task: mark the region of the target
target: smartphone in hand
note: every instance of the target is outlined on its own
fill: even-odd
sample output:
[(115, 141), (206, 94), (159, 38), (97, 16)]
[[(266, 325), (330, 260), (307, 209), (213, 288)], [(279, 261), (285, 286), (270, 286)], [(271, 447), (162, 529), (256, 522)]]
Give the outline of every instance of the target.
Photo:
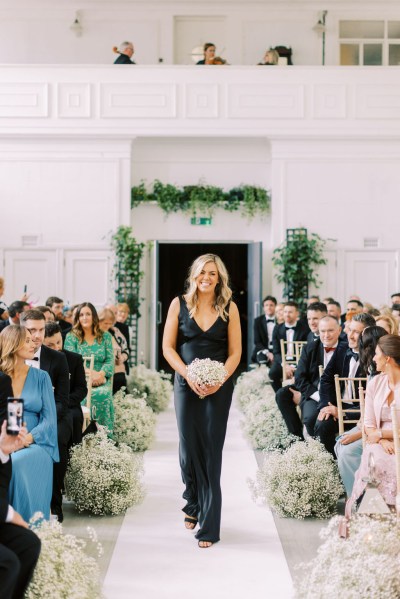
[(24, 400), (21, 398), (7, 398), (7, 426), (6, 430), (7, 434), (12, 435), (18, 435), (23, 425), (24, 419)]

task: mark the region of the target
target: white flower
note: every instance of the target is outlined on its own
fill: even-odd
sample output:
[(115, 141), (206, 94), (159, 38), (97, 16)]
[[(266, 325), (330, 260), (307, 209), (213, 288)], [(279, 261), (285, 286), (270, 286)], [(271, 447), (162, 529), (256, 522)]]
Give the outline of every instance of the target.
[(116, 441), (127, 444), (134, 451), (143, 451), (147, 450), (154, 438), (156, 422), (156, 417), (153, 411), (146, 403), (146, 395), (136, 391), (131, 394), (126, 394), (124, 390), (120, 390), (114, 396), (115, 419), (113, 432)]
[(253, 485), (253, 491), (256, 498), (260, 497), (270, 505), (280, 516), (302, 519), (306, 517), (327, 518), (334, 512), (339, 498), (343, 492), (343, 487), (340, 481), (338, 470), (333, 458), (318, 441), (312, 439), (306, 442), (300, 441), (293, 444), (284, 452), (274, 452), (266, 457), (264, 464), (257, 474), (257, 481)]
[(133, 453), (129, 447), (122, 443), (117, 446), (112, 440), (108, 438), (105, 430), (100, 429), (98, 433), (86, 436), (82, 444), (77, 445), (72, 448), (70, 453), (71, 457), (65, 481), (66, 485), (67, 496), (73, 500), (78, 511), (86, 510), (98, 515), (107, 514), (120, 514), (133, 505), (139, 503), (145, 494), (142, 483), (143, 465), (143, 455)]
[(142, 364), (132, 368), (130, 374), (127, 379), (127, 388), (130, 393), (137, 391), (145, 398), (147, 403), (156, 414), (166, 409), (168, 406), (173, 389), (170, 379), (172, 376), (161, 371), (158, 372), (147, 368)]
[(310, 563), (299, 565), (296, 587), (298, 599), (336, 599), (341, 596), (351, 599), (397, 599), (400, 595), (400, 534), (395, 515), (382, 515), (374, 518), (365, 515), (353, 517), (350, 522), (348, 540), (338, 536), (339, 517), (333, 518), (325, 529), (320, 533), (325, 542), (319, 547), (317, 555)]
[[(97, 599), (101, 598), (99, 574), (99, 568), (96, 560), (85, 553), (87, 546), (87, 541), (81, 540), (70, 534), (64, 534), (61, 525), (55, 521), (45, 521), (42, 516), (35, 515), (31, 520), (31, 527), (41, 540), (41, 553), (30, 584), (25, 595), (25, 599), (41, 599), (45, 598), (54, 599)], [(89, 535), (97, 550), (97, 555), (101, 554), (102, 548), (98, 542), (94, 529), (90, 529)]]
[(190, 381), (202, 387), (212, 387), (218, 385), (222, 385), (226, 378), (228, 373), (223, 363), (209, 358), (202, 359), (196, 358), (187, 367), (187, 376)]

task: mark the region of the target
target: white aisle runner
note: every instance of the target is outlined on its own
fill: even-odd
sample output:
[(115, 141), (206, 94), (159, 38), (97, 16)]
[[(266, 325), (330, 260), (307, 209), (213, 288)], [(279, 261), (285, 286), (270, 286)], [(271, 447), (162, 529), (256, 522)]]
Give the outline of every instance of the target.
[(175, 415), (172, 406), (158, 417), (157, 436), (152, 449), (145, 454), (145, 479), (147, 494), (143, 504), (128, 511), (123, 522), (103, 587), (105, 598), (110, 599), (245, 599), (250, 597), (290, 599), (293, 594), (291, 578), (271, 512), (267, 507), (257, 505), (253, 502), (247, 483), (248, 477), (255, 479), (256, 467), (255, 456), (243, 437), (239, 423), (240, 416), (234, 405), (231, 410), (223, 459), (222, 490), (223, 499), (221, 541), (209, 549), (199, 549), (193, 532), (184, 529), (181, 495), (183, 491), (178, 461), (178, 445)]

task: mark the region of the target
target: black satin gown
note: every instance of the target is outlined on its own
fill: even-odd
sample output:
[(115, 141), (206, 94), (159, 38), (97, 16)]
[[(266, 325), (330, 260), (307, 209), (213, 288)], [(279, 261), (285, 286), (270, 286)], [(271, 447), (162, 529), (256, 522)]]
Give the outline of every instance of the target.
[[(183, 497), (187, 502), (183, 510), (187, 515), (197, 517), (200, 527), (196, 535), (196, 539), (215, 542), (220, 541), (220, 528), (222, 497), (220, 483), (222, 460), (222, 452), (224, 444), (233, 388), (230, 377), (216, 393), (201, 399), (192, 391), (183, 377), (175, 372), (174, 393), (175, 406), (179, 435), (179, 455), (182, 477), (185, 488)], [(185, 364), (189, 364), (196, 358), (208, 358), (225, 363), (228, 355), (228, 322), (219, 317), (209, 329), (204, 331), (199, 327), (194, 318), (190, 318), (185, 300), (180, 296), (179, 329), (177, 351)]]

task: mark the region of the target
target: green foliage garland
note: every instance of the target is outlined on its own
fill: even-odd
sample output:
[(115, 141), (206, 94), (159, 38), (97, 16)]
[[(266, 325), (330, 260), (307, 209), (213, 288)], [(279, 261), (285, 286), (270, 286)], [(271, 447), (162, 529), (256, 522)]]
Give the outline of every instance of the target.
[(114, 271), (114, 275), (117, 280), (117, 294), (116, 301), (128, 303), (131, 314), (140, 316), (139, 311), (141, 298), (133, 291), (139, 288), (140, 283), (144, 275), (144, 271), (141, 271), (140, 266), (146, 244), (140, 243), (133, 237), (131, 227), (125, 226), (120, 226), (112, 237), (111, 245), (115, 253), (116, 261), (116, 265)]
[(259, 187), (247, 185), (234, 188), (229, 191), (225, 191), (221, 188), (214, 186), (202, 184), (180, 188), (171, 184), (165, 184), (155, 179), (152, 192), (147, 192), (144, 181), (131, 189), (131, 207), (134, 208), (143, 203), (154, 202), (167, 214), (181, 211), (194, 216), (198, 215), (211, 216), (218, 207), (230, 212), (241, 211), (244, 216), (252, 218), (257, 214), (263, 215), (269, 212), (271, 199), (268, 191)]

